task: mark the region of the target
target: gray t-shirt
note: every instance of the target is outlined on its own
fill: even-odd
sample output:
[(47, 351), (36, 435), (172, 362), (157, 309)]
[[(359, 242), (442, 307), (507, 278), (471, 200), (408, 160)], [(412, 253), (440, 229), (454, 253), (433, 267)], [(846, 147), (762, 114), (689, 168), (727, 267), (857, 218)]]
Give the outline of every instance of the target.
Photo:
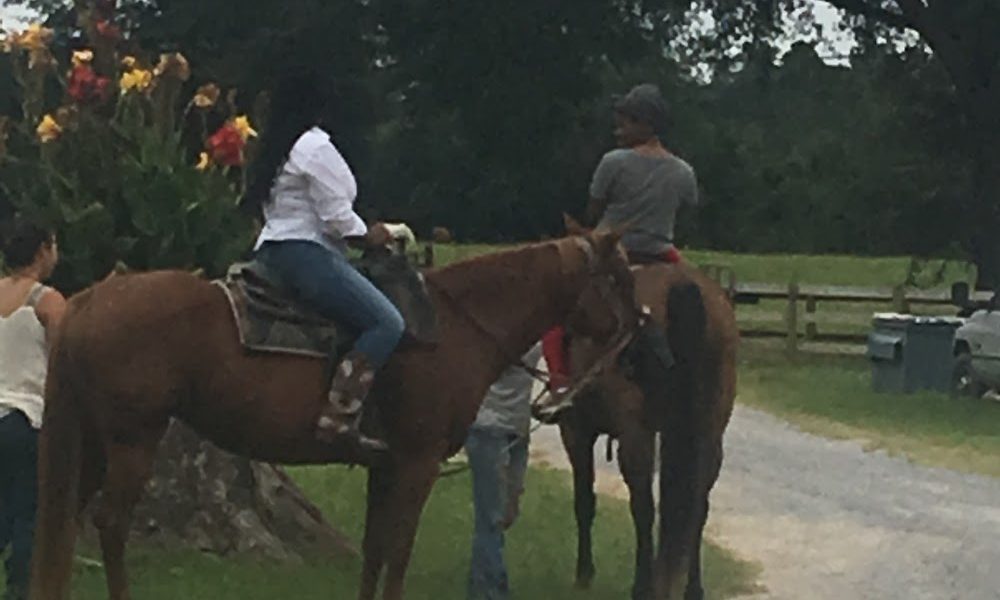
[(608, 201), (600, 226), (615, 226), (632, 222), (621, 241), (627, 250), (652, 254), (662, 253), (670, 248), (673, 242), (676, 212), (684, 204), (696, 205), (698, 201), (697, 183), (693, 167), (673, 154), (667, 157), (654, 157), (642, 155), (631, 149), (617, 149), (605, 154), (595, 171), (590, 189), (590, 197)]
[[(490, 388), (485, 397), (473, 427), (493, 429), (517, 435), (528, 435), (530, 428), (531, 410), (530, 405), (532, 388), (535, 380), (531, 375), (518, 365), (512, 365), (506, 369)], [(524, 364), (535, 366), (541, 357), (542, 350), (540, 342), (530, 349), (523, 357)]]

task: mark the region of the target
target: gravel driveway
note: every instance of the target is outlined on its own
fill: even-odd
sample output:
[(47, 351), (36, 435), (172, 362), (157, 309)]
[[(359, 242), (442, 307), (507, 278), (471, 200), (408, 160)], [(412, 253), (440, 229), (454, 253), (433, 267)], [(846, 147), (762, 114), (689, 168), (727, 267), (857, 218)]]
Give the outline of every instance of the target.
[[(710, 536), (742, 557), (763, 565), (761, 584), (768, 590), (753, 599), (802, 600), (1000, 600), (1000, 480), (911, 464), (905, 459), (865, 450), (860, 442), (830, 440), (801, 432), (785, 422), (761, 412), (738, 406), (727, 433), (723, 473), (713, 492), (709, 528)], [(546, 426), (533, 435), (534, 458), (567, 468), (556, 428)], [(603, 441), (597, 445), (598, 486), (604, 493), (626, 494), (615, 465), (605, 462)]]

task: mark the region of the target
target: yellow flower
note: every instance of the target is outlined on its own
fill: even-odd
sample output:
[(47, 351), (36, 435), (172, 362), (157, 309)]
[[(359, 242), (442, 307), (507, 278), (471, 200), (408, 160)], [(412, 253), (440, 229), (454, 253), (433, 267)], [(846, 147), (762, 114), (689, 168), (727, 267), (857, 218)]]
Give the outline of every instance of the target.
[(213, 82), (199, 87), (192, 101), (195, 106), (203, 109), (210, 108), (215, 105), (219, 98), (221, 91)]
[(167, 75), (181, 81), (187, 81), (190, 76), (190, 67), (186, 58), (180, 53), (165, 53), (161, 55), (159, 64), (155, 68), (153, 72), (156, 77)]
[(62, 128), (51, 115), (48, 114), (43, 117), (36, 130), (37, 136), (42, 143), (46, 143), (57, 140), (60, 136), (62, 132)]
[(37, 51), (46, 49), (53, 38), (54, 34), (53, 30), (43, 27), (38, 23), (30, 25), (24, 32), (10, 35), (8, 42), (12, 47), (30, 51)]
[(74, 51), (72, 55), (72, 64), (75, 66), (79, 66), (89, 64), (93, 61), (94, 55), (92, 50), (86, 49)]
[(153, 76), (150, 71), (141, 69), (133, 69), (133, 70), (122, 74), (120, 81), (120, 89), (123, 94), (133, 91), (141, 92), (147, 89), (152, 82)]
[(205, 171), (212, 165), (211, 160), (207, 152), (201, 152), (199, 156), (199, 161), (195, 167), (199, 171)]
[(232, 123), (235, 129), (237, 130), (244, 141), (251, 137), (257, 137), (258, 133), (251, 125), (249, 119), (245, 116), (239, 116), (234, 119)]
[(130, 71), (137, 67), (138, 60), (133, 56), (129, 55), (124, 57), (121, 61), (121, 65), (125, 71)]

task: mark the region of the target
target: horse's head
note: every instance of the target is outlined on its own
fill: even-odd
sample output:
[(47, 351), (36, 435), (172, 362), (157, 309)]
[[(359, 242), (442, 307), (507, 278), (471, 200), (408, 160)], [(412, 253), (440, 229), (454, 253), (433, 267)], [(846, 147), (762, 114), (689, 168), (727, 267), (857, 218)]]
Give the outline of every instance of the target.
[(602, 229), (587, 231), (568, 216), (566, 218), (567, 232), (582, 251), (585, 259), (584, 282), (575, 305), (566, 322), (566, 326), (574, 332), (600, 342), (607, 341), (621, 336), (638, 326), (640, 315), (634, 299), (634, 281), (626, 255), (619, 242), (623, 231)]

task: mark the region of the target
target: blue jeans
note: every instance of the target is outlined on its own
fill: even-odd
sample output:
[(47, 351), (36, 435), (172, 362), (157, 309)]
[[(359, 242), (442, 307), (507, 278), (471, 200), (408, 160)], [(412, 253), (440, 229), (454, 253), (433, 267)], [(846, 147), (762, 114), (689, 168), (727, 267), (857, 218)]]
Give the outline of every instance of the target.
[(10, 554), (6, 562), (6, 598), (13, 600), (27, 599), (35, 522), (35, 515), (37, 500), (37, 431), (33, 429), (23, 413), (15, 411), (0, 419), (0, 552), (10, 545)]
[(282, 276), (284, 284), (303, 302), (324, 317), (353, 327), (359, 335), (353, 349), (365, 356), (375, 370), (385, 364), (396, 347), (405, 329), (404, 319), (394, 305), (367, 279), (356, 270), (342, 253), (311, 241), (288, 240), (275, 242), (266, 242), (256, 254), (259, 259)]
[(475, 522), (467, 596), (468, 600), (506, 600), (510, 595), (508, 576), (503, 556), (504, 531), (514, 520), (528, 462), (528, 437), (496, 429), (472, 427), (465, 444), (472, 473)]

